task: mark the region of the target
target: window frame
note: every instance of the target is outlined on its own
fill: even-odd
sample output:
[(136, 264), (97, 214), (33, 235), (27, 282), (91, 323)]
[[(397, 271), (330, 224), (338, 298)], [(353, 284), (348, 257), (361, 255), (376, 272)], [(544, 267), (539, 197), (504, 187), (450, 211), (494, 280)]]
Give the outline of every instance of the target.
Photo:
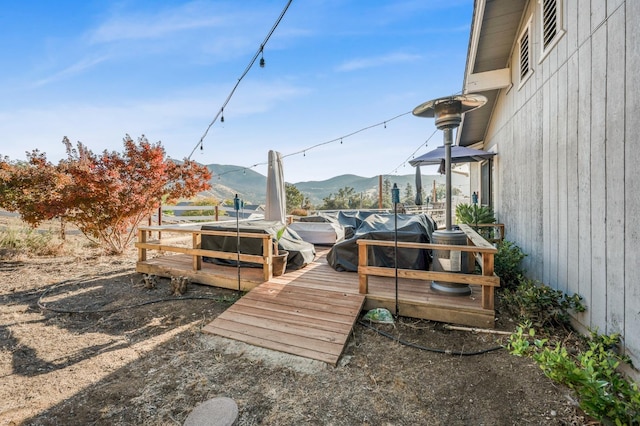
[[(518, 45), (517, 53), (519, 82), (518, 89), (519, 89), (530, 79), (534, 72), (532, 57), (532, 29), (533, 15), (528, 20), (523, 30), (521, 31), (517, 41)], [(527, 37), (527, 61), (528, 69), (524, 75), (522, 70), (523, 61), (522, 52), (522, 41), (525, 36)]]
[[(540, 41), (541, 51), (539, 63), (543, 61), (558, 43), (559, 41), (566, 32), (564, 25), (564, 4), (563, 0), (538, 0), (539, 6), (539, 11), (540, 23), (539, 27), (540, 31)], [(549, 3), (555, 3), (555, 35), (545, 44), (545, 7), (549, 1)]]

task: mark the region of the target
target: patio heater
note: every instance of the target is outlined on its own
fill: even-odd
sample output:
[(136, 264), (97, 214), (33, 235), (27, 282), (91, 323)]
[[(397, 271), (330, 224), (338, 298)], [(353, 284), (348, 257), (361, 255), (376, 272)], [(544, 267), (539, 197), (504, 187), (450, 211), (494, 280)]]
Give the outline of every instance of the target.
[[(418, 117), (435, 118), (436, 128), (444, 132), (445, 160), (446, 192), (445, 213), (445, 229), (434, 231), (432, 235), (433, 243), (451, 245), (466, 245), (468, 241), (463, 231), (452, 229), (452, 193), (451, 170), (451, 148), (453, 141), (452, 132), (461, 124), (462, 114), (483, 106), (487, 102), (487, 98), (481, 95), (457, 95), (430, 100), (414, 108), (413, 115)], [(467, 252), (440, 250), (433, 250), (433, 270), (443, 272), (468, 272)], [(471, 293), (469, 285), (463, 284), (439, 282), (433, 281), (430, 287), (434, 290), (452, 295), (467, 295)]]

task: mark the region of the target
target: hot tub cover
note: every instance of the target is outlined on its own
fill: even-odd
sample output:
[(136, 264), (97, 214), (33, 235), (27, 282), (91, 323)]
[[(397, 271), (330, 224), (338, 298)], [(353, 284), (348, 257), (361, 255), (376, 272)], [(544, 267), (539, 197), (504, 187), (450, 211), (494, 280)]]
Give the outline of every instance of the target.
[[(315, 250), (313, 245), (304, 241), (292, 230), (286, 227), (278, 243), (278, 249), (288, 251), (287, 264), (287, 270), (295, 270), (303, 267), (315, 260)], [(276, 241), (278, 231), (286, 226), (282, 223), (277, 221), (256, 220), (242, 222), (238, 225), (240, 232), (248, 232), (268, 234), (272, 235), (272, 241)], [(237, 237), (210, 236), (202, 235), (202, 249), (230, 252), (237, 253)], [(258, 255), (262, 255), (262, 240), (253, 238), (240, 238), (240, 253)], [(202, 225), (201, 230), (212, 230), (236, 232), (236, 224), (230, 222), (213, 225)], [(203, 257), (203, 261), (224, 265), (237, 265), (237, 261), (207, 257)], [(260, 265), (241, 262), (242, 266), (250, 266), (256, 267)]]
[[(327, 261), (335, 270), (357, 272), (358, 262), (357, 239), (370, 239), (394, 241), (395, 229), (394, 213), (382, 214), (368, 212), (364, 214), (352, 213), (342, 215), (338, 213), (338, 220), (348, 226), (355, 226), (353, 237), (334, 245), (327, 255)], [(405, 242), (418, 242), (427, 243), (431, 242), (431, 236), (436, 227), (435, 222), (425, 214), (415, 215), (397, 214), (398, 241)], [(398, 267), (404, 269), (413, 269), (428, 270), (431, 260), (430, 250), (398, 248)], [(368, 255), (369, 265), (375, 266), (394, 267), (394, 247), (370, 247)]]

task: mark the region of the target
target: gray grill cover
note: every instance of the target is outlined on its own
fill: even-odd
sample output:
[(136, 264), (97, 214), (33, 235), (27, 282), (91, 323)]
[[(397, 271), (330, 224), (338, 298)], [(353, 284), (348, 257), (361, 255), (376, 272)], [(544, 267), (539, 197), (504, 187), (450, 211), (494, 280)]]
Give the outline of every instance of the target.
[[(365, 212), (341, 213), (337, 216), (340, 223), (345, 227), (350, 226), (354, 228), (354, 233), (352, 237), (333, 246), (327, 256), (328, 263), (338, 271), (346, 271), (357, 272), (358, 262), (358, 247), (356, 241), (360, 239), (370, 239), (390, 241), (394, 241), (395, 218), (393, 213), (379, 214)], [(417, 242), (428, 243), (432, 241), (431, 236), (436, 227), (435, 222), (425, 214), (416, 215), (398, 214), (397, 218), (398, 226), (398, 241), (405, 242)], [(398, 268), (406, 269), (428, 270), (431, 260), (430, 250), (424, 249), (414, 249), (398, 248)], [(370, 247), (368, 253), (369, 265), (373, 266), (394, 267), (394, 247)]]
[[(278, 249), (288, 251), (287, 264), (287, 270), (295, 270), (303, 267), (315, 260), (315, 250), (313, 245), (304, 241), (293, 231), (287, 228), (278, 242)], [(272, 241), (276, 240), (278, 231), (285, 226), (280, 222), (274, 221), (256, 220), (258, 221), (241, 222), (239, 228), (240, 232), (246, 232), (268, 234), (272, 235)], [(237, 253), (237, 237), (208, 236), (202, 235), (202, 249), (230, 252)], [(262, 255), (262, 239), (240, 238), (240, 250), (242, 254)], [(201, 230), (212, 230), (236, 232), (236, 224), (230, 223), (213, 225), (202, 225)], [(203, 256), (203, 261), (224, 265), (237, 265), (237, 261), (213, 258)], [(262, 267), (262, 265), (241, 262), (241, 266)]]

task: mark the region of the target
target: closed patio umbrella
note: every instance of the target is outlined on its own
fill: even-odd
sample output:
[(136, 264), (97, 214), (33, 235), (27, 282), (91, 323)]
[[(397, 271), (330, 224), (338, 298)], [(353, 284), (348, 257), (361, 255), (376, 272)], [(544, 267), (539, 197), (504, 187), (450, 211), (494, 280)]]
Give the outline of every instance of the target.
[(418, 163), (416, 166), (416, 174), (415, 179), (416, 189), (415, 204), (420, 207), (423, 203), (422, 196), (422, 183), (420, 166)]
[(286, 201), (285, 184), (282, 163), (282, 157), (280, 153), (272, 150), (268, 152), (268, 161), (267, 186), (265, 212), (265, 220), (278, 221), (282, 223), (286, 223)]

